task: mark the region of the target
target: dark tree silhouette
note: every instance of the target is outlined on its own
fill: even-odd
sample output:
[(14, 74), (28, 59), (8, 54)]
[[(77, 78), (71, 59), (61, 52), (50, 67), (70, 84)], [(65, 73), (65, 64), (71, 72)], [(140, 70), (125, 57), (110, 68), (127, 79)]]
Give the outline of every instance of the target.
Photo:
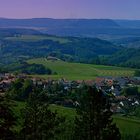
[(80, 90), (79, 93), (81, 97), (80, 96), (79, 102), (79, 106), (77, 109), (77, 115), (75, 119), (75, 128), (74, 135), (73, 139), (76, 140), (120, 140), (121, 138), (121, 136), (119, 130), (113, 122), (113, 121), (112, 117), (111, 119), (112, 113), (110, 110), (110, 106), (111, 108), (109, 101), (109, 96), (108, 98), (104, 95), (102, 91), (97, 89), (96, 87), (87, 86), (83, 86)]
[(14, 132), (12, 131), (13, 125), (14, 127), (16, 120), (16, 116), (15, 118), (11, 108), (12, 104), (8, 101), (10, 100), (5, 99), (4, 97), (0, 97), (0, 140), (13, 140), (15, 137)]
[(37, 89), (38, 93), (32, 93), (27, 103), (26, 107), (24, 111), (24, 124), (22, 132), (22, 138), (26, 139), (27, 140), (47, 140), (54, 137), (57, 132), (59, 132), (59, 127), (61, 123), (65, 121), (65, 118), (63, 117), (58, 117), (57, 113), (56, 112), (52, 112), (48, 107), (50, 106), (47, 104), (47, 100), (46, 95), (43, 94), (45, 93), (39, 93), (39, 92)]

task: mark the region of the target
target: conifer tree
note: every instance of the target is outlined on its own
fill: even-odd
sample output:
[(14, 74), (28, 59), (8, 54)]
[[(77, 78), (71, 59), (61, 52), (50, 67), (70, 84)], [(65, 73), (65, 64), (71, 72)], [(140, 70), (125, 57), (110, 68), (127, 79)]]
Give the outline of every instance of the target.
[(16, 123), (16, 117), (15, 117), (11, 107), (12, 105), (9, 100), (5, 99), (4, 97), (0, 97), (0, 140), (11, 140), (15, 139), (15, 135), (13, 131), (12, 130), (13, 127)]
[(112, 112), (110, 110), (111, 104), (110, 106), (109, 98), (106, 97), (101, 90), (99, 90), (95, 87), (87, 86), (83, 86), (83, 88), (81, 88), (79, 92), (81, 97), (80, 96), (79, 102), (79, 106), (77, 109), (77, 115), (75, 119), (75, 128), (74, 135), (73, 139), (76, 140), (120, 140), (121, 138), (121, 136), (119, 130), (113, 122), (112, 116)]
[(47, 102), (46, 95), (43, 94), (45, 93), (39, 93), (39, 90), (38, 93), (32, 93), (27, 103), (26, 107), (24, 111), (24, 124), (22, 132), (22, 138), (24, 138), (26, 140), (46, 140), (53, 139), (57, 131), (59, 131), (59, 125), (65, 120), (64, 117), (58, 117), (57, 113), (56, 112), (52, 112), (49, 108), (49, 106)]

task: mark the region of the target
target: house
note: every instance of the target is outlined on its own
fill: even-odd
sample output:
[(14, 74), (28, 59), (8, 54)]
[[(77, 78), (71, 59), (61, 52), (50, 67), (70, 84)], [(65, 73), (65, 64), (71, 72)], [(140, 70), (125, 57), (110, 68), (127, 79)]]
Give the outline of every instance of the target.
[(114, 81), (113, 77), (109, 77), (105, 78), (105, 81), (104, 81), (108, 86), (112, 86), (114, 82)]
[(115, 100), (118, 101), (123, 101), (128, 99), (124, 96), (115, 96)]
[(115, 84), (111, 86), (111, 91), (114, 96), (119, 96), (121, 92), (121, 88), (119, 84)]
[(128, 79), (123, 77), (119, 77), (115, 78), (115, 81), (117, 81), (117, 83), (121, 86), (119, 87), (123, 88), (127, 85), (128, 81)]
[(98, 89), (102, 89), (100, 88), (105, 85), (105, 81), (104, 83), (105, 79), (106, 78), (101, 77), (97, 77), (95, 80), (95, 84)]
[(59, 61), (61, 60), (56, 57), (49, 56), (48, 55), (47, 60), (55, 61)]
[(4, 74), (0, 73), (0, 80), (4, 78)]
[(120, 104), (112, 104), (111, 106), (111, 110), (110, 108), (111, 112), (116, 113), (125, 113), (125, 111), (118, 105)]

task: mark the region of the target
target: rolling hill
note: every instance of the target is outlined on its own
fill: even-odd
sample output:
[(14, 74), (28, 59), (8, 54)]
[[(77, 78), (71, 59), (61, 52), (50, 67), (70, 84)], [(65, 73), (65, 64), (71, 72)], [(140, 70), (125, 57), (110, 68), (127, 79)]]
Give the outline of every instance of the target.
[(116, 39), (124, 37), (135, 37), (140, 36), (140, 21), (135, 21), (122, 20), (102, 19), (62, 19), (42, 18), (22, 19), (12, 19), (0, 18), (0, 28), (4, 28), (2, 27), (9, 28), (27, 28), (36, 29), (36, 30), (46, 34), (57, 35), (63, 36), (90, 37), (96, 37), (109, 40)]
[(89, 27), (89, 28), (93, 27), (97, 28), (98, 27), (104, 27), (102, 28), (111, 27), (119, 27), (119, 25), (117, 23), (110, 19), (60, 19), (44, 18), (40, 18), (24, 19), (12, 19), (0, 18), (0, 27), (38, 27), (43, 28), (41, 27), (52, 28), (59, 28), (57, 27), (61, 28), (64, 27), (62, 28), (67, 28), (78, 27), (85, 28)]
[(42, 34), (38, 31), (33, 29), (17, 28), (0, 28), (0, 38), (13, 36), (17, 36), (22, 34), (27, 35), (37, 35)]
[(118, 25), (122, 27), (133, 28), (140, 28), (140, 20), (114, 20)]
[(63, 60), (79, 62), (91, 63), (94, 59), (100, 55), (109, 55), (116, 52), (120, 50), (121, 48), (107, 41), (95, 38), (88, 38), (68, 37), (61, 37), (46, 35), (35, 35), (17, 34), (19, 35), (12, 34), (14, 35), (4, 37), (0, 39), (0, 62), (6, 64), (7, 64), (21, 60), (25, 60), (30, 58), (45, 57), (49, 55), (57, 56), (58, 57)]
[(66, 78), (72, 80), (89, 80), (93, 79), (98, 76), (133, 76), (134, 72), (134, 69), (123, 68), (117, 67), (108, 66), (98, 65), (87, 64), (75, 63), (70, 63), (62, 61), (47, 61), (46, 58), (41, 58), (37, 59), (32, 59), (28, 61), (28, 63), (33, 64), (33, 63), (37, 64), (41, 64), (52, 70), (52, 71), (57, 73), (57, 75), (47, 76), (49, 75), (42, 75), (42, 77), (46, 77), (59, 78)]
[[(140, 61), (140, 56), (139, 52), (140, 52), (139, 46), (140, 41), (140, 37), (126, 37), (125, 39), (125, 32), (121, 31), (123, 38), (118, 38), (115, 42), (115, 40), (111, 42), (104, 40), (96, 38), (78, 37), (63, 37), (45, 34), (43, 34), (38, 31), (33, 29), (9, 28), (4, 28), (0, 29), (0, 65), (10, 64), (10, 63), (27, 60), (27, 59), (44, 57), (51, 56), (57, 57), (65, 61), (72, 62), (89, 63), (109, 65), (123, 66), (127, 67), (140, 68), (140, 64), (139, 59)], [(108, 35), (112, 30), (111, 28), (109, 31), (108, 29)], [(106, 29), (108, 28), (106, 28), (102, 30), (103, 33)], [(113, 34), (114, 33), (115, 35), (115, 31), (111, 33)], [(116, 27), (113, 29), (116, 30)], [(120, 32), (119, 29), (118, 32)]]
[(106, 62), (109, 66), (109, 64), (114, 65), (129, 67), (139, 68), (140, 70), (140, 48), (134, 48), (136, 49), (130, 48), (129, 49), (125, 49), (118, 52), (108, 57), (106, 61), (108, 62)]

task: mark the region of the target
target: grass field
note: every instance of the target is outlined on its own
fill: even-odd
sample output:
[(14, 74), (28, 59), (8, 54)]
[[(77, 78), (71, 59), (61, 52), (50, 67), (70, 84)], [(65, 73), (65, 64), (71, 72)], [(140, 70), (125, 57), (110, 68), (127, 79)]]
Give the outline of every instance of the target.
[(58, 41), (60, 43), (65, 43), (69, 42), (69, 40), (65, 38), (52, 36), (48, 36), (34, 35), (21, 35), (23, 36), (15, 37), (8, 37), (4, 38), (7, 40), (18, 41), (30, 42), (34, 42), (43, 40), (47, 40)]
[[(113, 117), (114, 121), (119, 129), (122, 135), (122, 140), (138, 140), (135, 138), (136, 134), (139, 139), (140, 137), (140, 119), (134, 119), (122, 117), (123, 116), (114, 115)], [(75, 109), (69, 108), (64, 107), (55, 105), (50, 105), (50, 109), (53, 111), (57, 111), (58, 115), (63, 116), (65, 116), (66, 120), (64, 124), (63, 125), (64, 133), (61, 133), (58, 137), (57, 135), (58, 140), (65, 140), (65, 139), (69, 140), (73, 131), (74, 125), (74, 120), (76, 113)], [(23, 121), (20, 117), (20, 109), (23, 109), (25, 106), (25, 102), (15, 102), (17, 105), (14, 110), (18, 117), (19, 117), (18, 123), (19, 125), (14, 129), (17, 131), (19, 131), (21, 127), (22, 121)]]
[(134, 69), (126, 68), (116, 67), (110, 66), (96, 65), (88, 64), (74, 63), (70, 63), (62, 61), (48, 61), (44, 58), (39, 58), (37, 59), (33, 59), (28, 61), (28, 63), (31, 63), (42, 64), (48, 68), (50, 68), (52, 71), (57, 73), (57, 75), (50, 75), (52, 76), (45, 75), (39, 76), (46, 78), (51, 77), (55, 79), (64, 78), (71, 80), (88, 80), (95, 79), (95, 77), (100, 76), (133, 76), (134, 74)]

